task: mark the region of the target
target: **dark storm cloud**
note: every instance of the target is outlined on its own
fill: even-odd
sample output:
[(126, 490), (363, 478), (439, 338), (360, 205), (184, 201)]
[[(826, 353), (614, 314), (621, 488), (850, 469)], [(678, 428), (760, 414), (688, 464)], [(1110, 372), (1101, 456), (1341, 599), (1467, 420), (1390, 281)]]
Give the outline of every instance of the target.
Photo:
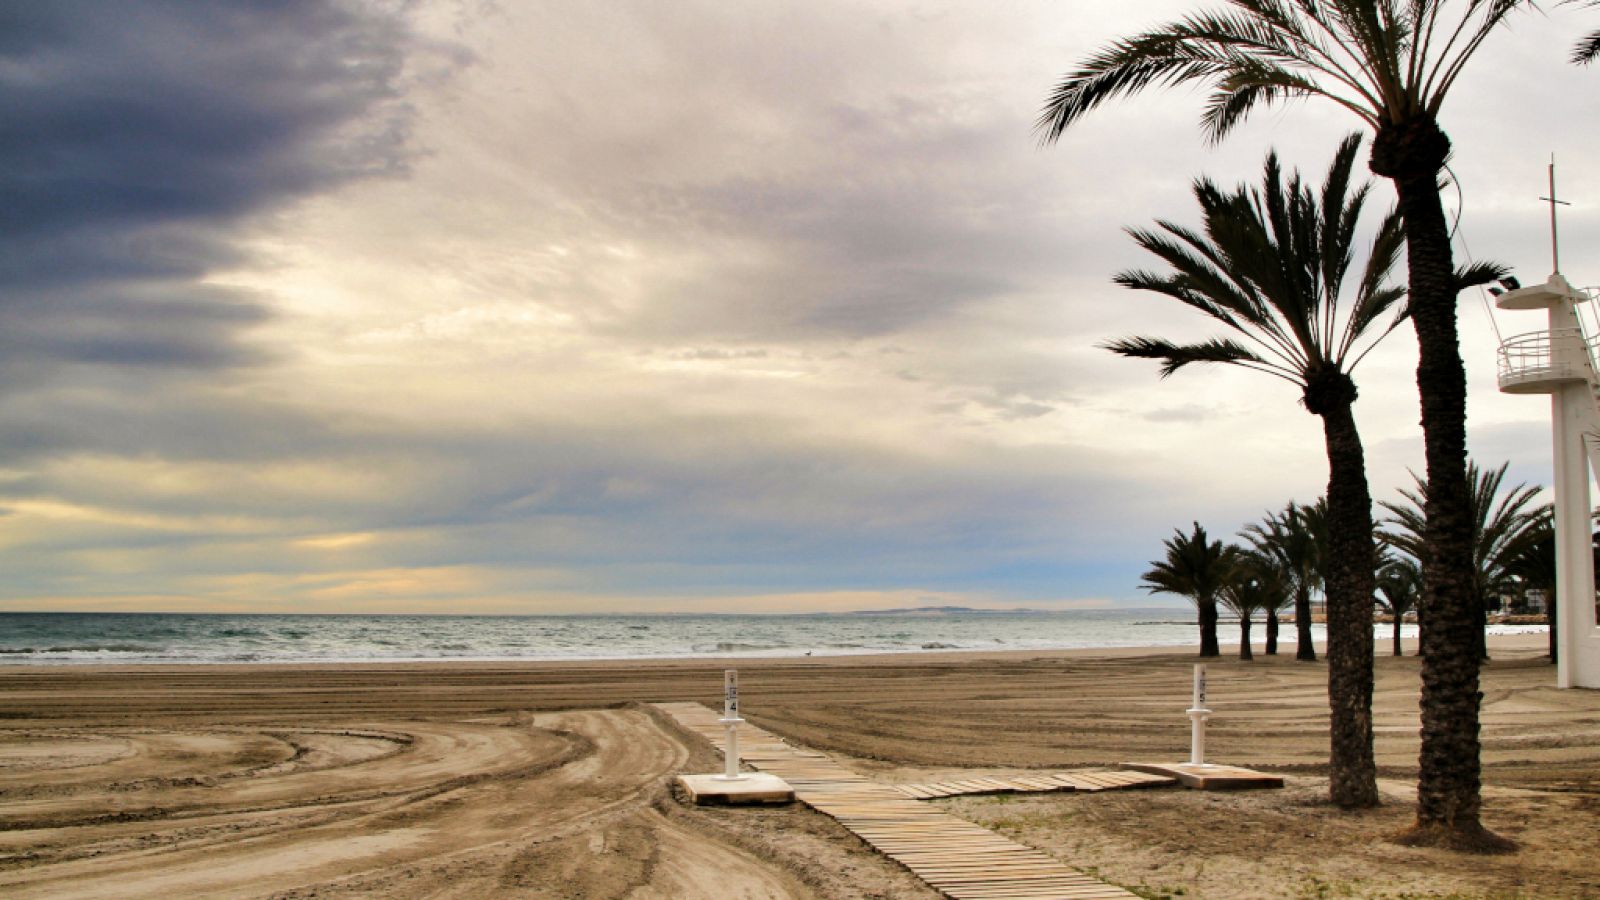
[(266, 315), (259, 299), (194, 284), (195, 278), (238, 259), (229, 239), (242, 218), (357, 177), (396, 171), (404, 164), (405, 109), (395, 101), (408, 37), (399, 17), (317, 0), (217, 3), (165, 2), (64, 2), (8, 4), (0, 10), (0, 264), (0, 352), (9, 367), (65, 362), (210, 369), (247, 362), (238, 334)]

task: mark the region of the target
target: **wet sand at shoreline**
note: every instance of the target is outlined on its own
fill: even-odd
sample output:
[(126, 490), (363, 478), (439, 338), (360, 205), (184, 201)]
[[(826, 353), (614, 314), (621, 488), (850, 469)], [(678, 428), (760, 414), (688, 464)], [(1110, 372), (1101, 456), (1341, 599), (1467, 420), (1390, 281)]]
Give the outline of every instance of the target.
[[(825, 818), (801, 808), (742, 810), (685, 807), (669, 788), (673, 773), (719, 770), (719, 757), (642, 704), (681, 699), (720, 705), (722, 661), (676, 660), (643, 662), (370, 664), (327, 666), (6, 667), (0, 670), (0, 893), (9, 896), (932, 897), (937, 895)], [(1157, 896), (1600, 896), (1600, 691), (1557, 691), (1540, 635), (1496, 637), (1484, 681), (1485, 822), (1524, 847), (1510, 856), (1482, 858), (1398, 847), (1382, 838), (1409, 823), (1417, 744), (1417, 659), (1378, 653), (1375, 720), (1383, 809), (1344, 814), (1326, 805), (1326, 667), (1282, 656), (1210, 661), (1210, 759), (1286, 774), (1285, 791), (1217, 794), (1174, 791), (963, 798), (938, 803), (1110, 881)], [(1186, 759), (1189, 651), (1126, 649), (738, 660), (745, 718), (886, 781), (923, 781), (975, 771), (1113, 766), (1127, 760)]]

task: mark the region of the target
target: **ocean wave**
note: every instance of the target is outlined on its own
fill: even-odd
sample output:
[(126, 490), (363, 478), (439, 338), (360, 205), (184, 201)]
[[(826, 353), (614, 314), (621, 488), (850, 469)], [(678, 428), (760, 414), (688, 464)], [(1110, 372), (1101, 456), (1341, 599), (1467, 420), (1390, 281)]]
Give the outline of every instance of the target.
[(0, 654), (26, 655), (31, 654), (105, 653), (146, 653), (156, 649), (145, 645), (121, 644), (109, 644), (105, 645), (92, 644), (88, 645), (73, 645), (38, 647), (0, 648)]
[(783, 649), (783, 645), (771, 644), (761, 644), (738, 642), (718, 642), (714, 644), (698, 644), (693, 647), (693, 651), (699, 653), (757, 652)]

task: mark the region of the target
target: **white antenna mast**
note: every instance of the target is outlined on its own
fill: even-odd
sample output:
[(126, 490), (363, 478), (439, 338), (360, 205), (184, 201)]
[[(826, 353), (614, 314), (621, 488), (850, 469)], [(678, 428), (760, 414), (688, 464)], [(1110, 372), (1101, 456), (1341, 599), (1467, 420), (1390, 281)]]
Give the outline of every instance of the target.
[(1550, 202), (1550, 225), (1553, 272), (1560, 273), (1557, 222), (1557, 205), (1572, 205), (1557, 198), (1555, 180), (1555, 167), (1553, 152), (1548, 168), (1549, 196), (1538, 198)]

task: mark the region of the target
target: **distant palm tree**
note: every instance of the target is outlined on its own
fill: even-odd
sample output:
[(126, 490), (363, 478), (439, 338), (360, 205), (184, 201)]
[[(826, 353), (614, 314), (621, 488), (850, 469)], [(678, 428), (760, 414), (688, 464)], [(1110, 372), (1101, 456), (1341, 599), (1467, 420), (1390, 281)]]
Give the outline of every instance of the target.
[(1191, 533), (1186, 535), (1180, 531), (1164, 542), (1165, 558), (1151, 562), (1151, 569), (1141, 576), (1142, 587), (1152, 593), (1166, 593), (1186, 597), (1196, 606), (1200, 628), (1200, 657), (1215, 657), (1220, 655), (1217, 636), (1218, 600), (1227, 584), (1234, 565), (1235, 548), (1218, 541), (1210, 540), (1204, 528), (1195, 522)]
[(1264, 647), (1264, 653), (1269, 656), (1276, 655), (1278, 651), (1278, 642), (1280, 631), (1280, 617), (1287, 610), (1294, 610), (1296, 601), (1296, 594), (1291, 590), (1287, 590), (1280, 596), (1276, 605), (1268, 608), (1266, 612), (1266, 631)]
[[(1416, 822), (1402, 842), (1501, 851), (1513, 845), (1481, 827), (1478, 658), (1472, 647), (1472, 589), (1466, 465), (1466, 379), (1458, 342), (1455, 297), (1475, 280), (1454, 269), (1450, 230), (1439, 195), (1451, 143), (1437, 121), (1444, 100), (1484, 41), (1517, 9), (1538, 7), (1530, 0), (1232, 0), (1222, 12), (1200, 12), (1115, 42), (1063, 77), (1047, 100), (1036, 125), (1044, 141), (1051, 142), (1090, 111), (1112, 100), (1158, 86), (1204, 83), (1212, 88), (1202, 121), (1211, 138), (1220, 140), (1257, 108), (1309, 96), (1330, 102), (1356, 117), (1375, 134), (1368, 167), (1394, 184), (1404, 222), (1410, 307), (1419, 350), (1417, 374), (1428, 478), (1435, 486), (1426, 535), (1423, 647), (1422, 736)], [(1339, 798), (1342, 804), (1376, 802), (1376, 790)]]
[(1234, 553), (1236, 562), (1231, 578), (1222, 593), (1222, 603), (1238, 616), (1241, 628), (1240, 660), (1252, 660), (1251, 633), (1252, 618), (1256, 613), (1281, 606), (1289, 595), (1290, 576), (1273, 556), (1235, 548)]
[(1351, 188), (1351, 173), (1361, 139), (1353, 134), (1340, 144), (1320, 191), (1302, 182), (1297, 171), (1285, 181), (1275, 153), (1267, 157), (1262, 186), (1225, 192), (1205, 178), (1192, 187), (1203, 214), (1203, 232), (1162, 220), (1159, 231), (1130, 230), (1135, 241), (1165, 262), (1171, 272), (1130, 271), (1117, 275), (1115, 281), (1130, 288), (1164, 294), (1218, 321), (1231, 335), (1187, 345), (1141, 335), (1105, 344), (1121, 355), (1161, 360), (1163, 378), (1191, 363), (1230, 364), (1275, 376), (1298, 387), (1304, 407), (1322, 420), (1329, 470), (1326, 587), (1331, 724), (1330, 793), (1336, 804), (1350, 809), (1378, 804), (1371, 731), (1373, 578), (1375, 566), (1371, 506), (1361, 441), (1352, 410), (1358, 392), (1351, 374), (1367, 352), (1404, 320), (1403, 290), (1386, 282), (1401, 247), (1400, 222), (1392, 212), (1381, 221), (1355, 285), (1346, 301), (1345, 285), (1355, 253), (1357, 227), (1371, 184)]
[(1404, 616), (1415, 609), (1421, 594), (1422, 584), (1421, 568), (1415, 560), (1407, 556), (1393, 555), (1384, 560), (1377, 576), (1378, 602), (1392, 618), (1392, 644), (1394, 657), (1403, 655), (1401, 632)]
[[(1559, 600), (1553, 510), (1547, 506), (1546, 514), (1537, 526), (1537, 535), (1510, 564), (1511, 573), (1525, 596), (1528, 591), (1541, 591), (1546, 598), (1545, 615), (1548, 627), (1548, 656), (1552, 664), (1559, 662), (1559, 621), (1557, 613), (1557, 604)], [(1594, 570), (1600, 573), (1600, 531), (1591, 533), (1591, 551)]]
[[(1295, 613), (1297, 640), (1296, 660), (1315, 662), (1317, 658), (1312, 636), (1312, 595), (1321, 585), (1321, 548), (1308, 517), (1308, 508), (1291, 501), (1280, 512), (1270, 512), (1259, 522), (1246, 526), (1244, 536), (1256, 552), (1271, 555), (1290, 576), (1290, 591), (1285, 602), (1292, 602)], [(1269, 619), (1268, 654), (1273, 653), (1275, 610)]]
[[(1470, 487), (1469, 519), (1473, 567), (1472, 596), (1476, 636), (1473, 645), (1480, 658), (1487, 658), (1485, 634), (1489, 598), (1497, 597), (1512, 586), (1513, 563), (1541, 534), (1540, 524), (1548, 514), (1547, 507), (1535, 504), (1541, 488), (1520, 485), (1501, 493), (1508, 463), (1494, 470), (1483, 470), (1469, 461), (1468, 476)], [(1381, 505), (1387, 510), (1385, 542), (1422, 561), (1426, 546), (1423, 535), (1426, 522), (1425, 511), (1432, 499), (1429, 484), (1414, 476), (1416, 489), (1399, 491), (1406, 503), (1385, 502)]]
[[(1546, 599), (1546, 617), (1548, 625), (1548, 654), (1552, 664), (1557, 663), (1559, 638), (1556, 612), (1557, 562), (1553, 517), (1547, 516), (1538, 526), (1538, 535), (1510, 562), (1508, 569), (1524, 596), (1531, 591), (1541, 591)], [(1600, 571), (1600, 552), (1596, 552), (1596, 571)]]

